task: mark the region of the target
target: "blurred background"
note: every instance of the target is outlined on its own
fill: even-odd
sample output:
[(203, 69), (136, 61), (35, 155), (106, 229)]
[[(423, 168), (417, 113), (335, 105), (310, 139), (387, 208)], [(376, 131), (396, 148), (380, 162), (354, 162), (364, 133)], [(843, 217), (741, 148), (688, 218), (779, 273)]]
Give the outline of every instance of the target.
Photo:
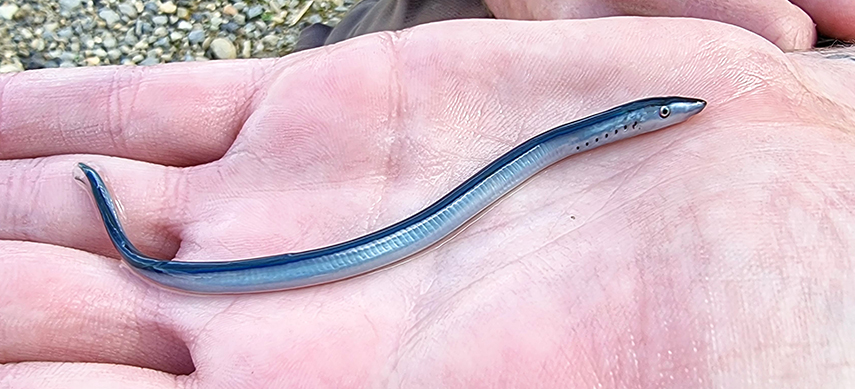
[(167, 1), (145, 0), (0, 0), (0, 74), (31, 69), (119, 64), (153, 65), (157, 63), (219, 59), (277, 57), (290, 53), (302, 29), (312, 23), (325, 23), (333, 27), (358, 0), (176, 0)]

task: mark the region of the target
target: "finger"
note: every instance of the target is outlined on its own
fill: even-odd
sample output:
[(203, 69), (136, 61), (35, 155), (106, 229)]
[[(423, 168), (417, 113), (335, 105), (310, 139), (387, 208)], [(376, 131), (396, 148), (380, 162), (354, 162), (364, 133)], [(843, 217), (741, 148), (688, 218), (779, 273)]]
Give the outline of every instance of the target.
[(39, 362), (25, 362), (21, 363), (0, 365), (0, 383), (9, 388), (38, 388), (42, 389), (59, 388), (65, 389), (84, 388), (146, 388), (159, 389), (188, 387), (187, 379), (177, 379), (174, 375), (158, 371), (130, 366), (89, 363), (61, 363)]
[[(544, 20), (570, 18), (595, 18), (621, 15), (688, 17), (714, 20), (736, 25), (754, 32), (771, 41), (785, 51), (809, 49), (815, 40), (814, 26), (809, 16), (786, 0), (758, 1), (725, 0), (721, 1), (699, 1), (667, 0), (646, 1), (634, 0), (613, 0), (609, 1), (591, 0), (566, 1), (562, 0), (532, 0), (525, 2), (502, 0), (485, 0), (491, 10), (498, 17), (503, 18)], [(660, 35), (665, 38), (646, 43), (647, 47), (655, 49), (674, 42), (681, 34), (675, 35)]]
[(258, 90), (265, 84), (264, 79), (273, 62), (266, 60), (176, 64), (152, 67), (104, 67), (73, 69), (57, 69), (0, 75), (0, 159), (28, 158), (73, 153), (97, 153), (174, 165), (188, 165), (214, 160), (225, 152), (239, 130)]
[(0, 363), (30, 361), (115, 363), (148, 368), (184, 375), (194, 370), (187, 346), (181, 339), (184, 335), (174, 328), (169, 320), (173, 313), (168, 304), (163, 304), (157, 293), (146, 294), (150, 286), (128, 281), (131, 275), (119, 269), (115, 261), (69, 249), (34, 243), (0, 241), (0, 318)]
[(855, 40), (855, 3), (849, 0), (793, 0), (793, 2), (802, 8), (812, 17), (820, 32), (830, 37), (850, 41)]
[(0, 239), (47, 243), (114, 257), (119, 256), (109, 242), (103, 225), (97, 216), (95, 205), (87, 188), (73, 179), (77, 162), (89, 162), (103, 171), (110, 187), (122, 205), (123, 223), (141, 248), (159, 257), (170, 258), (178, 248), (179, 242), (172, 227), (179, 221), (174, 220), (180, 213), (181, 199), (176, 193), (181, 175), (179, 169), (163, 167), (146, 163), (101, 156), (75, 156), (71, 155), (28, 160), (0, 161), (0, 182), (6, 183), (0, 187), (0, 195), (4, 199), (0, 204)]

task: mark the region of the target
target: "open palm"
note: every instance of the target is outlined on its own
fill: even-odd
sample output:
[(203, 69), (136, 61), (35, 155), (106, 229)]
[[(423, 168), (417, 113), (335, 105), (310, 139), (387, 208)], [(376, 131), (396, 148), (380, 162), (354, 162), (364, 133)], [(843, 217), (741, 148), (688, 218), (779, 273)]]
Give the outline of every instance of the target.
[[(136, 387), (480, 387), (545, 383), (560, 387), (635, 385), (687, 387), (760, 383), (801, 385), (851, 377), (853, 307), (855, 196), (853, 139), (855, 70), (845, 60), (831, 73), (818, 73), (819, 55), (785, 54), (754, 34), (721, 24), (694, 20), (621, 18), (570, 22), (459, 21), (427, 25), (400, 33), (377, 34), (276, 60), (35, 72), (0, 79), (0, 172), (0, 316), (0, 376), (39, 387), (82, 385), (96, 378), (107, 385), (134, 382)], [(228, 296), (187, 296), (146, 284), (121, 268), (87, 192), (71, 178), (76, 162), (90, 163), (105, 176), (123, 207), (125, 227), (139, 249), (153, 256), (191, 261), (239, 259), (326, 246), (376, 230), (420, 210), (515, 144), (554, 126), (640, 97), (678, 95), (707, 99), (709, 108), (687, 123), (570, 158), (544, 171), (449, 242), (394, 268), (337, 283), (286, 292)], [(663, 30), (682, 38), (662, 42)]]

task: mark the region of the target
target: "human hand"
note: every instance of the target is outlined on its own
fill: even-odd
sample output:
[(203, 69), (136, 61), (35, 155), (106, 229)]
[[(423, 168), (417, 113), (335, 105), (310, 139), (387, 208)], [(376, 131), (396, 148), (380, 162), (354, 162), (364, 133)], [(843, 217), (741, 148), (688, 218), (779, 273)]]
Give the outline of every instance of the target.
[[(483, 0), (491, 12), (500, 18), (545, 20), (570, 18), (575, 19), (625, 15), (687, 17), (715, 20), (739, 26), (754, 32), (768, 39), (786, 51), (810, 49), (816, 38), (816, 30), (837, 39), (855, 40), (855, 7), (847, 0), (701, 0), (688, 1), (682, 0), (562, 0)], [(643, 46), (655, 50), (663, 44), (671, 44), (658, 37), (648, 42), (643, 42)], [(673, 40), (685, 39), (681, 31), (672, 35)], [(624, 30), (630, 34), (634, 32)]]
[[(0, 189), (0, 382), (15, 387), (87, 387), (96, 380), (108, 387), (343, 387), (648, 386), (833, 386), (851, 376), (852, 310), (855, 185), (852, 181), (855, 62), (784, 53), (743, 29), (697, 20), (651, 19), (548, 22), (466, 21), (426, 25), (399, 33), (377, 34), (271, 61), (242, 61), (26, 72), (0, 78)], [(574, 156), (548, 169), (444, 245), (397, 267), (337, 283), (281, 293), (228, 296), (186, 296), (145, 284), (121, 269), (89, 196), (71, 177), (76, 162), (95, 164), (124, 206), (125, 224), (134, 243), (147, 254), (190, 261), (246, 258), (328, 245), (381, 228), (424, 207), (513, 145), (553, 126), (639, 97), (680, 94), (710, 101), (705, 112), (679, 126)], [(665, 33), (686, 37), (648, 48)]]

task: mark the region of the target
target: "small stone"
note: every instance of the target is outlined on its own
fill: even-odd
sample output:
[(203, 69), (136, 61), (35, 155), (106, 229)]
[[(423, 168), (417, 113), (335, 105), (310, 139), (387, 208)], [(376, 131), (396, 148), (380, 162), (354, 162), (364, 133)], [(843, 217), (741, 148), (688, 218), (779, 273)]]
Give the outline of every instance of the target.
[(96, 66), (100, 64), (101, 63), (101, 59), (97, 57), (89, 57), (85, 59), (85, 62), (87, 66)]
[(219, 29), (219, 28), (223, 21), (222, 18), (218, 17), (219, 16), (215, 16), (211, 18), (210, 22), (210, 26), (212, 30), (214, 30)]
[(155, 36), (159, 37), (163, 37), (167, 35), (168, 33), (167, 29), (166, 28), (161, 26), (162, 27), (159, 27), (155, 28), (154, 32), (153, 32)]
[(243, 14), (239, 14), (235, 16), (234, 16), (232, 20), (235, 23), (241, 26), (245, 25), (246, 23), (246, 16), (243, 15)]
[(58, 66), (61, 68), (70, 68), (77, 67), (77, 65), (73, 62), (63, 62)]
[(147, 35), (152, 32), (153, 28), (152, 24), (145, 22), (141, 19), (138, 19), (135, 24), (134, 34), (139, 37), (143, 37)]
[(241, 57), (244, 58), (250, 58), (251, 56), (251, 42), (247, 40), (243, 42), (242, 46)]
[(100, 18), (106, 22), (108, 26), (112, 26), (116, 24), (120, 19), (120, 15), (114, 11), (107, 8), (103, 8), (98, 14)]
[(104, 58), (107, 56), (107, 52), (105, 50), (98, 48), (100, 49), (95, 49), (93, 52), (93, 54), (100, 58)]
[(117, 43), (117, 42), (116, 38), (112, 35), (106, 35), (102, 40), (102, 44), (106, 49), (110, 49), (116, 47)]
[(227, 39), (223, 38), (217, 38), (212, 41), (210, 47), (213, 56), (219, 59), (233, 59), (237, 57), (236, 49), (232, 42)]
[(161, 13), (169, 14), (173, 14), (177, 11), (177, 7), (173, 2), (169, 1), (168, 1), (164, 3), (160, 3), (159, 9)]
[(132, 46), (138, 43), (140, 39), (133, 33), (134, 32), (129, 30), (125, 37), (123, 41), (126, 45)]
[(234, 8), (235, 8), (239, 11), (241, 11), (247, 7), (246, 3), (242, 2), (237, 2), (234, 4)]
[(177, 26), (177, 29), (186, 31), (190, 31), (193, 27), (192, 24), (186, 21), (183, 20), (179, 22)]
[(8, 20), (12, 20), (15, 16), (18, 11), (19, 7), (14, 4), (5, 4), (0, 7), (0, 18)]
[(262, 38), (261, 42), (266, 46), (268, 46), (275, 47), (279, 39), (277, 36), (273, 35), (269, 35)]
[(167, 37), (163, 37), (154, 42), (154, 45), (158, 47), (165, 47), (169, 46), (169, 40)]
[(19, 72), (24, 70), (22, 64), (16, 63), (12, 63), (14, 64), (9, 64), (0, 66), (0, 73), (4, 73)]
[(25, 61), (23, 65), (26, 70), (39, 69), (43, 68), (45, 67), (45, 63), (44, 59), (37, 56), (34, 56), (29, 58)]
[(144, 60), (145, 58), (143, 55), (139, 54), (138, 54), (129, 59), (134, 63), (138, 63)]
[(205, 39), (206, 35), (204, 31), (202, 30), (192, 30), (187, 36), (188, 40), (192, 43), (199, 43), (203, 41)]
[(235, 7), (230, 4), (227, 4), (223, 9), (223, 14), (225, 15), (232, 16), (237, 15), (238, 11)]
[(180, 41), (184, 36), (185, 35), (180, 32), (176, 31), (174, 31), (169, 34), (169, 39), (172, 41)]
[(246, 16), (250, 19), (252, 19), (259, 16), (263, 14), (264, 10), (262, 6), (260, 5), (255, 5), (246, 10)]
[(74, 31), (69, 27), (65, 27), (57, 31), (56, 33), (58, 40), (65, 42), (67, 42), (69, 38), (73, 36), (74, 35)]
[(176, 16), (181, 19), (187, 19), (189, 15), (189, 12), (187, 8), (179, 7), (176, 12)]
[(23, 18), (29, 16), (34, 10), (32, 5), (27, 2), (28, 3), (25, 3), (20, 7), (16, 16), (20, 18)]
[(241, 27), (236, 23), (232, 21), (222, 25), (220, 28), (222, 30), (231, 33), (233, 33), (239, 29)]
[(159, 6), (153, 1), (147, 1), (144, 6), (144, 10), (151, 13), (157, 13), (159, 10)]
[(138, 65), (143, 66), (151, 66), (156, 65), (160, 63), (159, 59), (157, 58), (147, 57), (149, 58), (146, 58), (142, 61), (138, 63)]
[(169, 17), (160, 15), (161, 16), (156, 16), (152, 18), (152, 22), (158, 25), (164, 25), (168, 23), (168, 18)]
[(44, 51), (45, 47), (45, 41), (42, 39), (38, 38), (33, 40), (30, 43), (30, 48), (35, 51)]
[(306, 22), (310, 24), (322, 23), (322, 18), (320, 15), (316, 14), (313, 14), (306, 18)]
[(63, 52), (59, 55), (59, 59), (64, 62), (73, 62), (77, 57), (76, 53), (70, 52)]
[(119, 11), (128, 17), (132, 19), (137, 17), (138, 16), (138, 12), (136, 8), (132, 5), (128, 3), (122, 3), (117, 6), (117, 7)]
[(63, 11), (72, 11), (78, 8), (81, 4), (81, 0), (59, 0), (60, 9)]
[(112, 60), (118, 60), (122, 55), (121, 51), (116, 49), (112, 49), (107, 51), (107, 57), (111, 59)]

